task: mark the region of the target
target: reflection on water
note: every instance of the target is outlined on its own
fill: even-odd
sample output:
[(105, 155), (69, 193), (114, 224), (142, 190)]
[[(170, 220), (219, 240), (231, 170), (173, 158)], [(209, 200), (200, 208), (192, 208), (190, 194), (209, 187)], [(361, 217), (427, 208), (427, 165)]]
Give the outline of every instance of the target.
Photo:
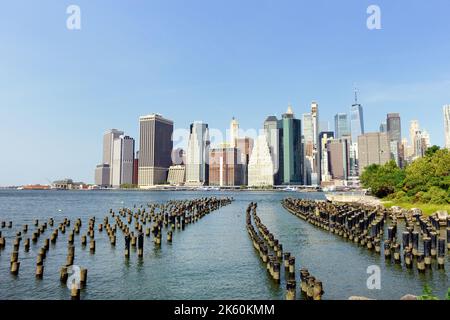
[[(37, 217), (43, 221), (53, 216), (56, 225), (66, 217), (73, 219), (80, 217), (83, 221), (81, 235), (86, 230), (88, 218), (95, 216), (100, 222), (111, 208), (115, 209), (154, 202), (163, 202), (174, 199), (191, 199), (203, 196), (231, 196), (236, 199), (232, 204), (210, 214), (197, 223), (188, 225), (183, 232), (175, 231), (172, 245), (163, 241), (161, 248), (156, 248), (146, 237), (144, 258), (141, 262), (133, 250), (129, 262), (123, 258), (124, 241), (121, 232), (117, 232), (117, 244), (115, 248), (111, 247), (106, 232), (96, 232), (96, 251), (94, 256), (80, 246), (80, 236), (76, 236), (76, 250), (75, 263), (88, 269), (88, 283), (81, 293), (81, 299), (284, 299), (285, 293), (284, 281), (279, 286), (272, 281), (254, 249), (245, 227), (245, 210), (249, 202), (258, 201), (258, 214), (264, 223), (283, 245), (284, 250), (292, 253), (296, 258), (297, 281), (299, 267), (306, 267), (324, 283), (324, 299), (346, 299), (352, 295), (362, 295), (379, 299), (397, 299), (407, 293), (420, 294), (425, 283), (429, 283), (442, 298), (449, 287), (448, 271), (434, 269), (423, 275), (395, 264), (385, 262), (383, 257), (314, 227), (284, 210), (279, 202), (286, 196), (324, 199), (320, 193), (256, 192), (162, 192), (106, 191), (81, 192), (77, 191), (0, 191), (0, 220), (13, 220), (15, 224), (12, 229), (2, 229), (3, 235), (7, 237), (6, 249), (0, 252), (0, 299), (70, 299), (70, 292), (59, 280), (59, 270), (66, 260), (68, 232), (59, 235), (57, 243), (51, 245), (46, 260), (43, 280), (34, 279), (36, 255), (45, 237), (41, 236), (37, 244), (32, 243), (30, 252), (25, 253), (21, 247), (19, 258), (21, 263), (19, 276), (15, 277), (9, 274), (9, 259), (14, 233), (26, 223), (30, 225), (29, 237), (34, 229), (31, 224)], [(382, 290), (368, 290), (366, 284), (368, 276), (366, 272), (367, 267), (375, 264), (382, 268)], [(450, 262), (447, 255), (446, 267), (450, 270)], [(49, 235), (51, 231), (47, 230), (45, 235)]]

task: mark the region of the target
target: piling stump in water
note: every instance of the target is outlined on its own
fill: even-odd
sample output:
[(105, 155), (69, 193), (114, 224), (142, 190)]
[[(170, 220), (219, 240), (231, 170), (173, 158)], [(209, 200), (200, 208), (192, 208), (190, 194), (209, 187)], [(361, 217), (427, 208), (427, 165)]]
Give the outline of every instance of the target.
[(313, 300), (322, 300), (322, 296), (324, 292), (323, 289), (322, 282), (317, 280), (314, 282), (313, 295)]
[(126, 258), (129, 258), (130, 254), (130, 236), (131, 235), (127, 234), (125, 236), (125, 253), (124, 253)]
[(88, 270), (85, 268), (81, 268), (80, 275), (80, 285), (84, 287), (85, 285), (86, 287), (87, 281), (87, 274)]
[(440, 238), (438, 241), (438, 254), (437, 252), (438, 257), (437, 259), (439, 268), (442, 269), (444, 268), (445, 260), (445, 240), (444, 238)]
[(417, 257), (417, 268), (420, 273), (421, 273), (425, 272), (425, 259), (424, 254), (420, 253), (419, 253)]
[(25, 238), (24, 244), (24, 248), (25, 252), (28, 252), (30, 248), (30, 240), (28, 237), (26, 240)]
[(68, 274), (68, 268), (65, 266), (63, 266), (60, 271), (60, 281), (65, 284), (66, 282), (67, 284)]
[(95, 253), (96, 243), (94, 239), (91, 239), (90, 242), (90, 253), (93, 253), (91, 254)]
[(314, 298), (314, 288), (315, 278), (311, 276), (309, 276), (307, 280), (307, 289), (306, 291), (307, 297), (309, 300), (313, 300)]
[(82, 235), (81, 238), (81, 244), (83, 247), (86, 246), (87, 242), (87, 237), (86, 235)]
[(294, 280), (288, 280), (286, 286), (287, 291), (286, 294), (286, 300), (295, 300), (296, 298), (296, 281)]
[(447, 250), (449, 250), (450, 252), (450, 229), (448, 226), (446, 230), (447, 240)]
[(138, 235), (138, 257), (143, 257), (144, 247), (144, 236), (142, 232), (141, 231)]
[(431, 239), (427, 237), (423, 239), (424, 257), (424, 263), (427, 268), (430, 268), (431, 266)]
[(71, 300), (80, 300), (80, 290), (79, 286), (75, 283), (74, 282), (71, 286)]
[(295, 277), (295, 257), (291, 256), (288, 261), (289, 267), (288, 272), (289, 270), (289, 276), (291, 277)]

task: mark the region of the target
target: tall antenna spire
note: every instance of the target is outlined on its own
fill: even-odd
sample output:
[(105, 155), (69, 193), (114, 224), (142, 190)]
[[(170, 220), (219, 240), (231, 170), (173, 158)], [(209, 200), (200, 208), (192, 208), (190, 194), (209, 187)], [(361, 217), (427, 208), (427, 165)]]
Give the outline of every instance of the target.
[(356, 83), (354, 83), (354, 89), (355, 101), (355, 105), (358, 104), (358, 90), (356, 86)]

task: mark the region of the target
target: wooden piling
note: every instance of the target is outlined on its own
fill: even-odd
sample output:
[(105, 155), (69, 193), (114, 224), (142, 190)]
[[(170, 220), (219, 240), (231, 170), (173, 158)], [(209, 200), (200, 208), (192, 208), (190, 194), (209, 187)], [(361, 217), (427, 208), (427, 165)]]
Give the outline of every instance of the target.
[(291, 301), (296, 299), (296, 281), (294, 280), (289, 280), (288, 282), (287, 280), (286, 288), (287, 292), (286, 293), (286, 300), (287, 300)]

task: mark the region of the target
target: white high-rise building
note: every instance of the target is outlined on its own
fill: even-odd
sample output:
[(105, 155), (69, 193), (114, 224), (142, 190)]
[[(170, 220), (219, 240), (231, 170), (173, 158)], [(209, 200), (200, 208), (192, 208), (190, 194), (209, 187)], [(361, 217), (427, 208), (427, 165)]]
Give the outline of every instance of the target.
[(409, 135), (410, 141), (408, 146), (406, 150), (406, 154), (407, 158), (413, 158), (417, 153), (416, 148), (415, 150), (416, 142), (416, 138), (417, 134), (420, 130), (419, 121), (417, 120), (412, 120), (411, 122), (410, 120)]
[(135, 143), (134, 139), (128, 136), (121, 136), (113, 141), (113, 149), (112, 176), (111, 185), (114, 187), (119, 187), (123, 184), (132, 184), (133, 180), (133, 171), (134, 153)]
[(445, 144), (445, 148), (450, 149), (450, 105), (444, 105), (443, 109), (444, 119), (444, 126)]
[(190, 133), (186, 155), (186, 185), (198, 186), (208, 184), (209, 165), (209, 151), (210, 145), (208, 124), (199, 121), (193, 122), (190, 127)]
[[(359, 157), (359, 148), (358, 146), (359, 136), (365, 133), (364, 125), (364, 121), (363, 110), (362, 105), (358, 101), (358, 92), (355, 87), (355, 103), (351, 106), (350, 119), (351, 138), (350, 155), (350, 176), (356, 176), (360, 174)], [(386, 129), (387, 131), (387, 124)]]
[(248, 166), (248, 185), (251, 186), (256, 187), (273, 186), (274, 185), (273, 164), (267, 139), (265, 135), (259, 135), (255, 142)]
[(103, 139), (103, 164), (107, 164), (110, 165), (110, 174), (109, 183), (112, 185), (114, 170), (113, 162), (114, 150), (114, 141), (124, 134), (124, 132), (116, 129), (111, 129), (106, 132), (105, 133)]
[(111, 171), (112, 175), (111, 184), (114, 188), (120, 187), (121, 183), (122, 157), (122, 140), (120, 136), (119, 138), (113, 140), (113, 158)]
[(313, 155), (312, 164), (313, 164), (311, 176), (311, 185), (319, 185), (321, 180), (320, 171), (319, 147), (319, 129), (320, 131), (319, 124), (319, 107), (317, 102), (312, 102), (311, 105), (312, 129), (313, 127)]
[(236, 147), (236, 142), (239, 137), (239, 124), (237, 120), (233, 117), (231, 122), (230, 125), (230, 145), (232, 148)]
[(312, 113), (306, 113), (302, 115), (302, 131), (304, 154), (304, 185), (310, 185), (312, 184), (311, 180), (312, 172), (314, 165), (313, 165), (314, 135), (314, 131), (312, 117)]

